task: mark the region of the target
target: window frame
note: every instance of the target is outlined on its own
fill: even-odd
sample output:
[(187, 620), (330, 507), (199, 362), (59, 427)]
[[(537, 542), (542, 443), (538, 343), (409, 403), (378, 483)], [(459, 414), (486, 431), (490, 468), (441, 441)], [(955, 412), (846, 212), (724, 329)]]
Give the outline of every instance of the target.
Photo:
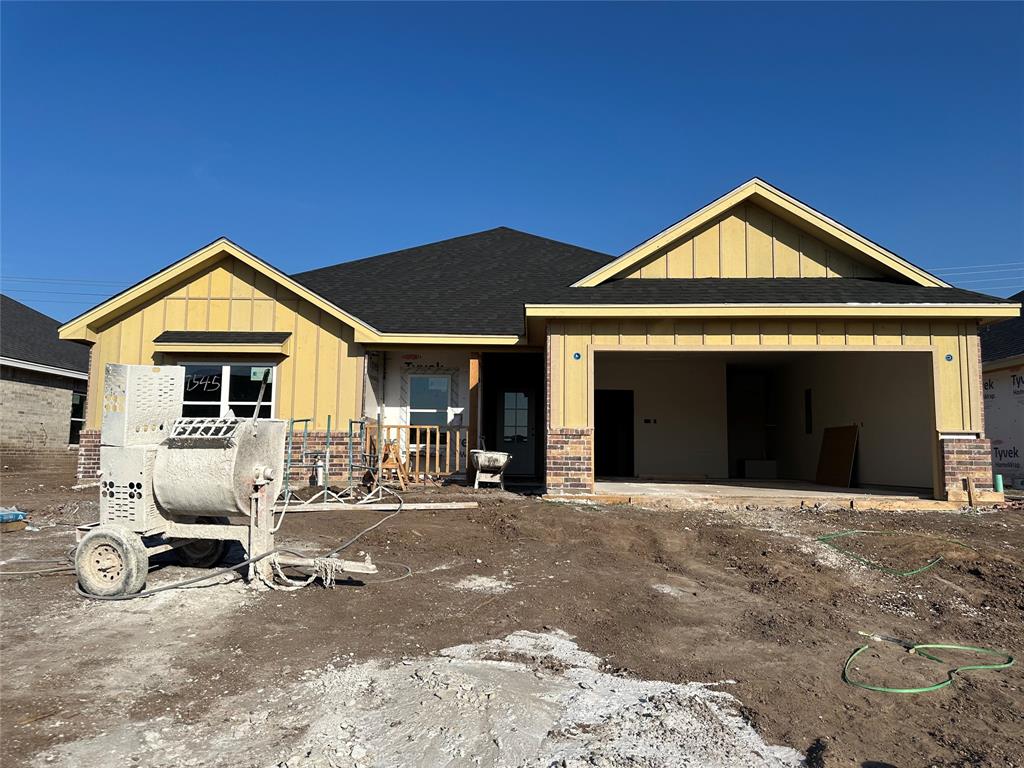
[[(81, 441), (80, 435), (85, 426), (86, 417), (87, 396), (87, 392), (72, 391), (72, 397), (71, 414), (69, 418), (69, 425), (68, 446), (79, 446)], [(74, 417), (74, 398), (77, 396), (81, 397), (82, 409), (82, 417)], [(78, 439), (74, 441), (71, 440), (72, 433), (72, 429), (76, 422), (79, 424), (77, 435)]]
[[(219, 416), (205, 418), (225, 418), (227, 411), (233, 405), (256, 405), (256, 401), (232, 401), (228, 398), (230, 385), (230, 367), (235, 366), (245, 366), (269, 368), (272, 370), (271, 379), (271, 397), (263, 403), (270, 406), (270, 416), (265, 418), (276, 418), (277, 408), (277, 372), (278, 364), (274, 362), (247, 360), (235, 360), (228, 362), (216, 360), (205, 361), (201, 360), (188, 360), (177, 362), (182, 366), (215, 366), (220, 365), (222, 380), (228, 382), (228, 386), (222, 386), (221, 398), (217, 403), (220, 408)], [(182, 405), (213, 405), (216, 401), (186, 401), (183, 391)], [(203, 417), (186, 417), (184, 418), (203, 418)], [(237, 416), (242, 419), (248, 417)]]
[[(450, 428), (453, 414), (452, 397), (453, 386), (452, 375), (448, 373), (423, 373), (408, 373), (408, 427), (427, 427), (438, 426), (439, 432)], [(435, 408), (414, 408), (413, 403), (413, 380), (419, 378), (443, 378), (447, 381), (446, 398), (446, 404), (443, 409)], [(432, 413), (436, 414), (443, 413), (445, 421), (443, 425), (413, 425), (413, 413)]]

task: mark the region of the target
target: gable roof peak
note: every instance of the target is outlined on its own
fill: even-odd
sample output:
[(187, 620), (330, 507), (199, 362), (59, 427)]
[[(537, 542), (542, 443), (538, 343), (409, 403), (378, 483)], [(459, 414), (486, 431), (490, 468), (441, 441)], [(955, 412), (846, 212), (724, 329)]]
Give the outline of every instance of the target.
[(609, 263), (578, 280), (572, 287), (592, 287), (625, 274), (632, 268), (659, 250), (716, 221), (731, 209), (749, 200), (772, 213), (812, 232), (843, 250), (856, 254), (860, 258), (881, 268), (884, 272), (923, 286), (948, 287), (948, 283), (931, 274), (762, 179), (755, 176), (636, 246)]

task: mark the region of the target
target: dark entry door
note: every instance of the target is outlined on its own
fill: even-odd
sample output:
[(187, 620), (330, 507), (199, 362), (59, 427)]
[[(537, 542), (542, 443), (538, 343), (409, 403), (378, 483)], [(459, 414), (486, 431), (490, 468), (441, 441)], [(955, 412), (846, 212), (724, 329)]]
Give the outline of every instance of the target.
[(521, 387), (516, 389), (506, 389), (501, 392), (499, 402), (498, 424), (501, 443), (498, 450), (509, 452), (512, 456), (507, 472), (510, 475), (533, 475), (535, 471), (536, 438), (535, 421), (536, 397), (533, 388)]
[(634, 465), (634, 392), (630, 390), (605, 390), (597, 389), (595, 393), (595, 475), (601, 477), (631, 477), (635, 476)]

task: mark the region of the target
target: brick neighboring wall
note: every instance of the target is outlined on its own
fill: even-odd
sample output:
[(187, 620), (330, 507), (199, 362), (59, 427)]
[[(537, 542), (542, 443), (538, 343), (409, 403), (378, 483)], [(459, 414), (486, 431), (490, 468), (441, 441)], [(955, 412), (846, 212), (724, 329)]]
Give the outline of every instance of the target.
[(68, 470), (74, 468), (76, 449), (68, 444), (70, 425), (72, 392), (85, 392), (86, 381), (61, 376), (6, 366), (0, 367), (0, 456), (4, 465), (14, 468), (37, 466), (41, 462), (66, 464)]
[(100, 466), (100, 430), (81, 430), (78, 454), (77, 471), (76, 475), (79, 481), (86, 482), (94, 480), (99, 476)]
[(546, 450), (546, 484), (548, 493), (558, 494), (577, 493), (587, 493), (593, 491), (593, 468), (592, 464), (593, 446), (593, 428), (549, 428), (547, 433)]
[(968, 493), (965, 481), (969, 478), (973, 479), (976, 490), (988, 492), (993, 490), (993, 478), (991, 441), (987, 439), (948, 439), (941, 442), (943, 477), (947, 500), (960, 502), (968, 500)]

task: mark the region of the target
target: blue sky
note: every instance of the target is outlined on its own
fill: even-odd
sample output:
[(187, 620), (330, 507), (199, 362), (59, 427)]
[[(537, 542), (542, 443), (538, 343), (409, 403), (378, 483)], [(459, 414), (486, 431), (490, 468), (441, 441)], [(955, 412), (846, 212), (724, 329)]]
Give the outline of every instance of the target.
[(557, 4), (421, 4), (3, 3), (2, 21), (2, 289), (61, 320), (224, 234), (288, 273), (503, 225), (618, 254), (753, 175), (761, 176), (907, 258), (971, 288), (1006, 296), (1024, 286), (1024, 4)]

